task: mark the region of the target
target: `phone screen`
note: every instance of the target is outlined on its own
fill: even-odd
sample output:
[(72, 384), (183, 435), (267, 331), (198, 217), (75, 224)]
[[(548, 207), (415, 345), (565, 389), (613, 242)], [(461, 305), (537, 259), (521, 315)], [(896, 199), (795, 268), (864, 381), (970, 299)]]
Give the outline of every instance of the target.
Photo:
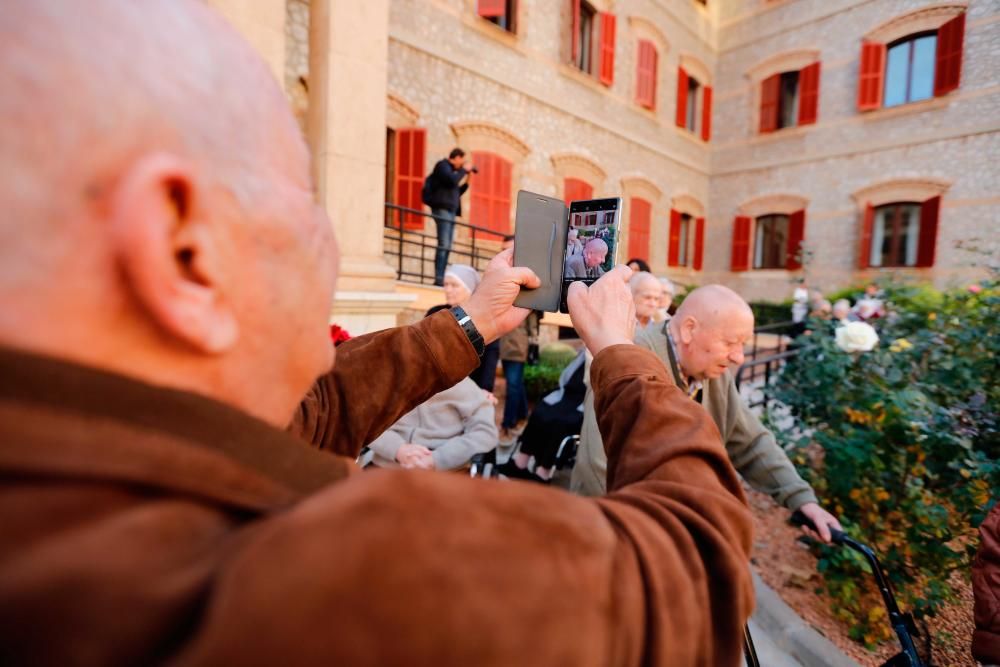
[(564, 282), (571, 282), (579, 280), (593, 282), (615, 266), (620, 234), (620, 220), (621, 198), (615, 198), (571, 202), (565, 261)]

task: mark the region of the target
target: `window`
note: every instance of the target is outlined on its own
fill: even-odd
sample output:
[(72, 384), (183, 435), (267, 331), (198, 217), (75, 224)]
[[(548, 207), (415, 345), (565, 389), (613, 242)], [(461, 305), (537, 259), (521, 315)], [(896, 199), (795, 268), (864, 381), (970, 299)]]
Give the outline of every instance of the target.
[(477, 0), (477, 9), (478, 15), (493, 23), (499, 27), (509, 32), (516, 33), (516, 16), (517, 0)]
[(858, 92), (858, 109), (863, 111), (896, 106), (944, 95), (958, 88), (960, 83), (965, 21), (965, 14), (961, 13), (943, 24), (935, 31), (912, 34), (889, 44), (867, 41), (862, 44)]
[(588, 200), (593, 198), (593, 187), (588, 183), (580, 179), (570, 178), (564, 179), (564, 200), (567, 206), (573, 201)]
[(628, 256), (633, 257), (645, 258), (649, 257), (649, 243), (651, 212), (651, 203), (642, 198), (634, 197), (630, 199), (630, 217), (628, 235)]
[(585, 0), (571, 0), (572, 14), (571, 39), (571, 63), (579, 69), (589, 74), (595, 74), (602, 83), (609, 86), (613, 83), (616, 21), (615, 15), (608, 13), (599, 13)]
[(694, 218), (692, 215), (675, 210), (671, 210), (669, 237), (667, 255), (667, 265), (673, 267), (691, 267), (695, 270), (701, 270), (702, 262), (704, 234), (704, 218)]
[(657, 69), (658, 55), (655, 45), (647, 40), (639, 40), (638, 44), (636, 86), (636, 101), (639, 105), (652, 110), (656, 105)]
[(767, 133), (779, 129), (814, 123), (817, 119), (820, 63), (816, 62), (802, 69), (774, 74), (761, 82), (761, 102), (760, 133)]
[[(401, 128), (397, 130), (387, 130), (387, 189), (391, 195), (390, 201), (402, 207), (418, 210), (423, 210), (421, 195), (425, 173), (426, 128)], [(424, 217), (413, 213), (404, 213), (397, 211), (393, 219), (393, 226), (398, 227), (401, 218), (403, 222), (403, 228), (409, 230), (422, 230), (424, 226)]]
[(897, 203), (881, 206), (875, 209), (869, 265), (873, 267), (900, 267), (916, 265), (920, 230), (920, 204), (912, 203)]
[(754, 254), (753, 269), (778, 269), (785, 268), (789, 221), (789, 215), (765, 215), (757, 218), (754, 233)]
[(678, 71), (678, 77), (676, 125), (681, 128), (686, 129), (694, 133), (698, 133), (700, 128), (701, 138), (706, 141), (710, 139), (711, 122), (712, 88), (700, 82), (688, 74), (684, 68), (680, 67)]
[(937, 36), (935, 32), (905, 39), (888, 47), (885, 75), (884, 106), (888, 107), (931, 98), (933, 94), (933, 85)]
[[(512, 180), (512, 164), (498, 155), (488, 152), (472, 152), (471, 162), (478, 167), (479, 173), (470, 177), (471, 207), (469, 215), (470, 224), (492, 230), (505, 235), (510, 232), (510, 219)], [(486, 238), (496, 238), (491, 235)]]

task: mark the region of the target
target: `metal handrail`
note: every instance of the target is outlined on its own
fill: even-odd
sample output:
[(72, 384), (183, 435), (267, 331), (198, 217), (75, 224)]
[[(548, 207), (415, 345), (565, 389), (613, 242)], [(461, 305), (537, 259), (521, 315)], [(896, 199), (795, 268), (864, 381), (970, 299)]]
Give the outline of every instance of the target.
[[(762, 399), (755, 401), (750, 401), (748, 405), (752, 408), (763, 405), (766, 410), (770, 400), (766, 388), (771, 385), (772, 375), (772, 369), (776, 371), (782, 363), (798, 355), (799, 349), (787, 349), (778, 353), (759, 358), (753, 358), (746, 361), (738, 368), (735, 374), (735, 383), (738, 391), (744, 381), (753, 382), (758, 376), (755, 369), (760, 366), (764, 367), (763, 377), (765, 390)], [(749, 377), (744, 377), (746, 371), (750, 371)]]
[[(393, 257), (398, 280), (423, 284), (434, 284), (434, 257), (437, 247), (437, 231), (406, 230), (405, 217), (416, 216), (437, 221), (445, 219), (428, 212), (385, 202), (386, 213), (384, 225), (385, 234), (383, 240), (389, 244), (383, 248), (388, 259)], [(466, 263), (481, 271), (495, 255), (498, 243), (507, 234), (483, 227), (456, 220), (454, 222), (456, 230), (467, 230), (465, 235), (455, 234), (449, 256), (449, 263)], [(466, 261), (452, 262), (451, 257)], [(486, 248), (481, 244), (486, 240)]]

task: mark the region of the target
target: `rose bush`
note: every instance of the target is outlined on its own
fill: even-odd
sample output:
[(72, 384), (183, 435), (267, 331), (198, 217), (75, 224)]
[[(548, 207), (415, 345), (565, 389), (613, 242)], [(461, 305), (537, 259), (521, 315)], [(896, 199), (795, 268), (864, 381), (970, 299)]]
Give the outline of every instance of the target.
[[(771, 396), (792, 410), (793, 425), (776, 433), (829, 508), (839, 516), (849, 534), (877, 549), (901, 600), (919, 618), (934, 614), (953, 595), (947, 579), (956, 570), (967, 576), (970, 560), (978, 543), (975, 531), (1000, 491), (1000, 374), (996, 363), (1000, 356), (1000, 291), (995, 277), (975, 285), (940, 293), (924, 287), (885, 284), (886, 316), (874, 322), (883, 343), (857, 325), (835, 330), (829, 322), (811, 322), (812, 334), (797, 339), (801, 351), (783, 370)], [(881, 602), (865, 563), (854, 552), (834, 547), (817, 547), (825, 587), (839, 601), (838, 616), (853, 626), (853, 637), (869, 645), (890, 636)]]

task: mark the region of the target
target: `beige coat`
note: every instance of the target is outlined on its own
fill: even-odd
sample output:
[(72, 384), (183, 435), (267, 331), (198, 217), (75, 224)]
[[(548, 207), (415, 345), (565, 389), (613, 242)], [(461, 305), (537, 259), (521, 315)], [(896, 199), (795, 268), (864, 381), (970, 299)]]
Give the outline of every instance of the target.
[[(702, 403), (721, 433), (727, 453), (735, 468), (754, 489), (770, 494), (778, 503), (794, 511), (807, 502), (816, 502), (815, 492), (798, 474), (785, 452), (777, 444), (772, 433), (764, 427), (742, 399), (736, 386), (732, 372), (727, 371), (721, 378), (703, 382)], [(605, 486), (607, 459), (594, 409), (592, 392), (588, 390), (584, 405), (584, 420), (579, 451), (571, 480), (571, 490), (584, 496), (599, 496), (605, 493)], [(654, 352), (671, 371), (670, 377), (675, 384), (680, 382), (679, 370), (666, 337), (666, 322), (653, 324), (637, 332), (636, 344)]]

